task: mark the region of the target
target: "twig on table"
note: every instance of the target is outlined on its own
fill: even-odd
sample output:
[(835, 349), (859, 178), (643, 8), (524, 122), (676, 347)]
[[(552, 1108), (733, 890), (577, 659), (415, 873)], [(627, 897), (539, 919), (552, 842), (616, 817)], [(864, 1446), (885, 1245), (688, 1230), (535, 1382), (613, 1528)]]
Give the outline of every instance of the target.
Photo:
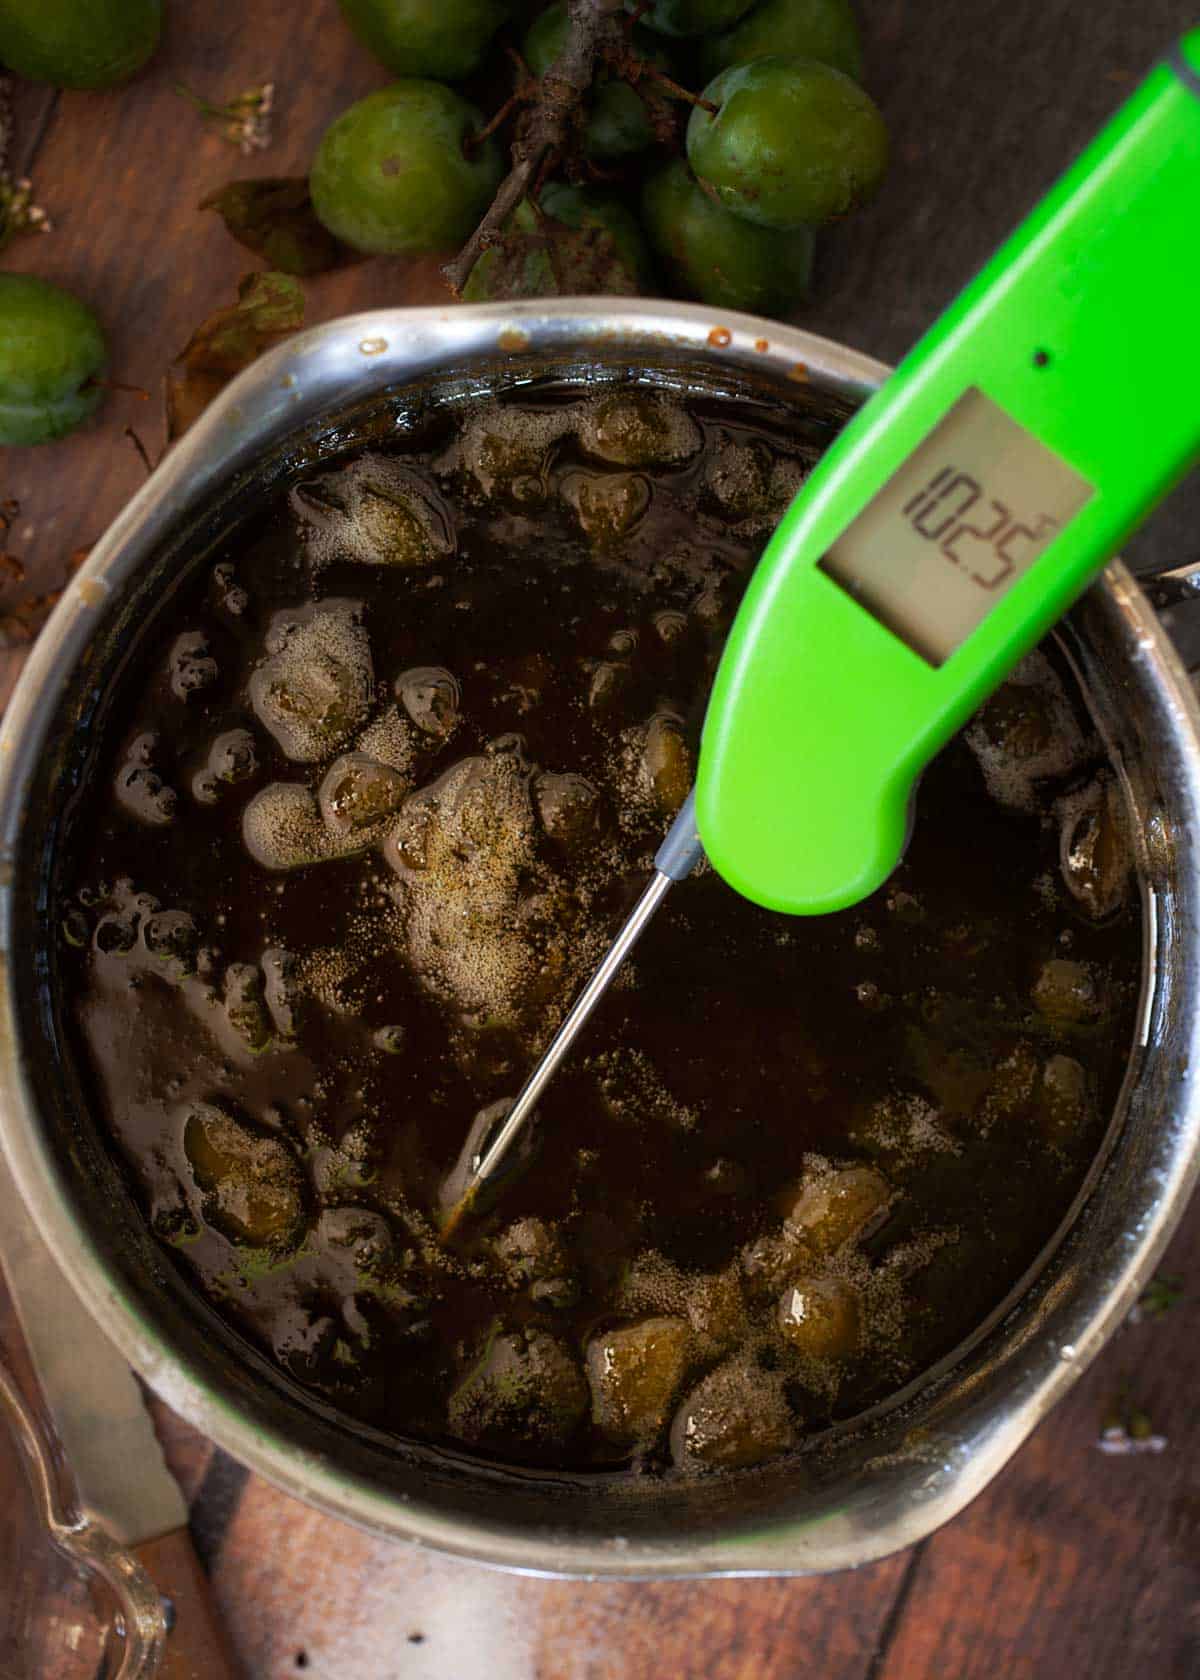
[(125, 426), (124, 431), (125, 437), (129, 439), (136, 451), (143, 465), (148, 477), (154, 472), (154, 467), (147, 450), (139, 435), (132, 426)]

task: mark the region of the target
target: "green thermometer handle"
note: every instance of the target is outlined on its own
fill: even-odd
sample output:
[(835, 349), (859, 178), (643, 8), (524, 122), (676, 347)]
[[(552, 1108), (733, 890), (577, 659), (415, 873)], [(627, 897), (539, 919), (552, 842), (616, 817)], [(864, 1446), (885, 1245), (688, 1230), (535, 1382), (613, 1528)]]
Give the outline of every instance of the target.
[(901, 858), (913, 788), (922, 768), (1068, 607), (1138, 523), (1200, 456), (1200, 36), (1197, 29), (1157, 68), (1066, 175), (838, 437), (782, 520), (756, 571), (723, 655), (705, 722), (696, 789), (698, 833), (716, 869), (743, 894), (771, 908), (814, 915), (848, 906), (880, 886)]

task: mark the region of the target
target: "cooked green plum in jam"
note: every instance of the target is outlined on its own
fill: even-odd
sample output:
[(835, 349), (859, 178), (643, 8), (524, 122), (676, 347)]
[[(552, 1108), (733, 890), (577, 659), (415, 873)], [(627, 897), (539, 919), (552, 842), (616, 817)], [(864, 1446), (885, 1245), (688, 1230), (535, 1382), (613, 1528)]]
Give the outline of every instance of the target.
[(1140, 980), (1138, 910), (1120, 792), (1064, 664), (1040, 650), (927, 772), (909, 853), (892, 881), (859, 907), (824, 919), (792, 920), (752, 907), (706, 869), (673, 895), (547, 1096), (518, 1173), (444, 1244), (438, 1227), (450, 1174), (492, 1129), (645, 878), (655, 846), (690, 783), (707, 692), (733, 612), (771, 526), (831, 433), (814, 418), (704, 396), (685, 406), (661, 388), (631, 380), (592, 394), (552, 388), (428, 409), (404, 439), (314, 463), (203, 558), (145, 625), (95, 753), (95, 784), (54, 912), (63, 1003), (96, 1107), (164, 1249), (231, 1325), (315, 1399), (376, 1430), (548, 1471), (668, 1476), (731, 1474), (794, 1452), (919, 1376), (994, 1310), (1055, 1232), (1095, 1152), (1120, 1084)]

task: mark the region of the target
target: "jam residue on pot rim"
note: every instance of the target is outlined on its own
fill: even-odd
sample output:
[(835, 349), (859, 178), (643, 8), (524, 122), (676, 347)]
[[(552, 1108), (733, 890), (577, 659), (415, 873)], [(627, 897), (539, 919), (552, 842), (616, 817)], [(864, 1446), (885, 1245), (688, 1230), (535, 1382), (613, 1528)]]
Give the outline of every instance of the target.
[(1121, 795), (1066, 672), (1044, 651), (1029, 659), (924, 777), (911, 850), (887, 887), (851, 912), (802, 922), (756, 909), (707, 871), (678, 889), (545, 1100), (524, 1170), (447, 1248), (436, 1240), (439, 1187), (471, 1131), (494, 1123), (646, 877), (654, 848), (689, 785), (705, 699), (723, 639), (758, 551), (824, 441), (820, 427), (753, 404), (679, 403), (634, 385), (616, 392), (446, 406), (405, 439), (315, 469), (237, 530), (159, 612), (117, 694), (59, 913), (65, 996), (90, 1089), (158, 1237), (218, 1310), (306, 1390), (376, 1428), (547, 1468), (686, 1474), (760, 1464), (887, 1396), (956, 1344), (1001, 1300), (1060, 1223), (1100, 1138), (1124, 1069), (1139, 976), (1137, 909)]

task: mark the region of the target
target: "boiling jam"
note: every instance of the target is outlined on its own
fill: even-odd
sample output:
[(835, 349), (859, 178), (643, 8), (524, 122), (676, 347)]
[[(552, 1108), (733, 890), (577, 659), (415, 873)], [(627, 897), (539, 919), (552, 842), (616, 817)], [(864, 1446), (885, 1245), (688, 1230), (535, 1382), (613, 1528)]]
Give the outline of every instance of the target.
[(435, 406), (420, 428), (314, 468), (235, 531), (161, 610), (122, 680), (61, 927), (69, 1008), (93, 1095), (160, 1242), (220, 1312), (301, 1387), (370, 1426), (524, 1464), (672, 1475), (736, 1468), (787, 1452), (902, 1387), (981, 1323), (1058, 1227), (1102, 1136), (1123, 1073), (1139, 982), (1137, 904), (1120, 792), (1068, 672), (1050, 650), (1034, 655), (927, 772), (908, 856), (884, 889), (851, 911), (793, 920), (746, 903), (708, 869), (677, 888), (546, 1097), (521, 1168), (449, 1245), (438, 1239), (439, 1192), (468, 1135), (501, 1114), (647, 877), (655, 847), (689, 787), (706, 696), (731, 618), (763, 541), (819, 451), (817, 429), (765, 406), (675, 400), (633, 382), (616, 391)]

